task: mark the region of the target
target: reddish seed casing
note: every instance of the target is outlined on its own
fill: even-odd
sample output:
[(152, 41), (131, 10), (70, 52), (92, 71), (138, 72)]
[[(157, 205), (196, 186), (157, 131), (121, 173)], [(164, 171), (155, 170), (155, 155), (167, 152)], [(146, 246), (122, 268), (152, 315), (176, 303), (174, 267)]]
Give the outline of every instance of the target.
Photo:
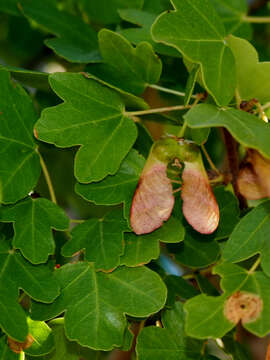
[(261, 199), (266, 197), (270, 197), (270, 160), (263, 157), (258, 151), (249, 149), (247, 158), (245, 159), (245, 163), (239, 173), (237, 181), (238, 187), (240, 192), (246, 199), (250, 200), (254, 200)]
[(237, 183), (240, 194), (244, 197), (249, 200), (256, 200), (261, 199), (268, 196), (267, 195), (267, 194), (260, 185), (259, 180), (252, 167), (250, 164), (246, 164), (240, 171), (237, 179)]
[(199, 162), (185, 162), (185, 167), (182, 176), (183, 184), (182, 186), (181, 197), (183, 201), (183, 214), (190, 225), (197, 231), (203, 234), (211, 234), (217, 229), (219, 221), (219, 208), (214, 195), (207, 176), (202, 164)]
[(172, 185), (166, 174), (167, 164), (157, 161), (148, 166), (146, 166), (140, 178), (139, 183), (133, 198), (131, 211), (130, 222), (132, 229), (137, 235), (149, 233), (160, 227), (170, 216), (174, 205), (174, 198)]

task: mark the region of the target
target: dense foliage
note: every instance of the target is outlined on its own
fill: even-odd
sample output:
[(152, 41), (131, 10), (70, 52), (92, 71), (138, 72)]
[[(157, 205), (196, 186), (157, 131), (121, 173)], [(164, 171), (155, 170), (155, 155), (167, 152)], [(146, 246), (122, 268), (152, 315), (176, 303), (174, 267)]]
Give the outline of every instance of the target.
[(270, 66), (267, 39), (270, 8), (264, 1), (223, 0), (0, 0), (0, 201), (0, 360), (65, 360), (118, 359), (125, 354), (126, 358), (144, 360), (206, 360), (225, 359), (246, 360), (253, 359), (247, 337), (264, 338), (270, 331), (270, 200), (270, 128), (267, 115), (270, 104)]

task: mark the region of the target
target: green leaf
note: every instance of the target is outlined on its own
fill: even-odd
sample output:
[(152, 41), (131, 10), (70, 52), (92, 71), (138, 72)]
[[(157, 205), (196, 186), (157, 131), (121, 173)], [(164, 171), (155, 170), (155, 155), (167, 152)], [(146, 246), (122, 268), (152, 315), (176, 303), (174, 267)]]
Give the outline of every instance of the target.
[(164, 13), (157, 19), (152, 28), (152, 32), (154, 40), (174, 47), (179, 51), (190, 61), (194, 63), (200, 64), (203, 82), (206, 89), (213, 97), (219, 105), (227, 105), (233, 97), (236, 84), (235, 63), (233, 55), (225, 40), (225, 29), (210, 1), (206, 0), (203, 2), (199, 0), (173, 0), (172, 2), (176, 10)]
[(20, 16), (21, 14), (18, 7), (18, 0), (0, 0), (0, 11), (12, 15), (16, 16)]
[(127, 233), (125, 236), (125, 250), (124, 255), (121, 256), (121, 264), (128, 266), (135, 266), (142, 265), (148, 263), (153, 259), (157, 259), (160, 254), (160, 242), (167, 243), (176, 243), (180, 242), (184, 240), (185, 230), (183, 226), (181, 221), (173, 217), (171, 217), (162, 227), (151, 233), (146, 235), (140, 235), (138, 236), (132, 233)]
[(199, 272), (195, 277), (196, 281), (201, 292), (206, 294), (209, 295), (215, 296), (219, 295), (219, 293), (217, 289), (210, 281), (206, 276), (202, 276)]
[(172, 6), (170, 0), (144, 0), (144, 3), (143, 10), (158, 14), (161, 13), (161, 12), (172, 8)]
[(116, 209), (107, 214), (101, 219), (90, 219), (79, 225), (74, 228), (71, 233), (72, 239), (66, 243), (62, 249), (62, 254), (65, 256), (71, 256), (80, 250), (85, 249), (85, 260), (95, 263), (95, 269), (100, 270), (108, 271), (117, 267), (120, 263), (120, 257), (123, 253), (124, 237), (123, 235), (124, 231), (128, 231), (127, 222), (123, 217), (123, 213), (122, 209)]
[(250, 100), (254, 98), (258, 99), (262, 103), (266, 102), (270, 100), (270, 62), (259, 62), (259, 57), (257, 52), (255, 48), (246, 40), (242, 39), (232, 36), (228, 37), (228, 43), (235, 57), (236, 62), (237, 78), (237, 88), (239, 92), (240, 97), (244, 100)]
[(187, 229), (185, 237), (184, 242), (178, 245), (173, 245), (169, 246), (169, 251), (175, 255), (175, 259), (182, 264), (189, 267), (194, 268), (199, 268), (208, 266), (216, 262), (218, 258), (220, 251), (219, 245), (217, 243), (211, 236), (202, 235), (195, 231), (190, 229)]
[[(93, 29), (79, 18), (63, 11), (60, 11), (47, 1), (23, 0), (20, 5), (24, 15), (30, 20), (33, 20), (44, 28), (50, 33), (56, 36), (56, 38), (49, 39), (44, 42), (50, 48), (58, 55), (71, 62), (86, 63), (100, 59), (98, 48), (97, 34)], [(70, 24), (72, 24), (72, 29), (70, 28)]]
[(248, 258), (256, 254), (261, 254), (262, 260), (261, 265), (266, 274), (270, 276), (270, 266), (269, 261), (270, 251), (270, 247), (267, 241), (267, 235), (270, 230), (270, 200), (261, 204), (244, 216), (236, 226), (225, 246), (223, 250), (223, 257), (226, 261), (233, 262), (238, 262)]
[(217, 12), (221, 18), (224, 24), (227, 35), (232, 34), (249, 39), (252, 37), (252, 29), (250, 24), (244, 21), (244, 16), (246, 16), (248, 11), (248, 4), (246, 0), (211, 0)]
[(156, 43), (152, 38), (151, 32), (151, 28), (157, 16), (161, 11), (154, 11), (152, 7), (148, 11), (144, 11), (136, 9), (127, 9), (119, 10), (120, 17), (125, 21), (138, 26), (137, 27), (133, 27), (121, 29), (119, 32), (122, 35), (132, 43), (136, 45), (143, 41), (146, 41), (151, 44), (154, 50), (158, 53), (164, 55), (176, 57), (181, 57), (177, 50), (163, 44)]
[(34, 321), (30, 318), (26, 319), (28, 320), (29, 332), (33, 339), (33, 344), (29, 348), (24, 350), (25, 353), (30, 355), (39, 356), (45, 355), (51, 352), (55, 346), (53, 337), (52, 332), (50, 328), (45, 322), (35, 321)]
[(152, 46), (147, 42), (140, 42), (135, 49), (122, 35), (106, 29), (102, 29), (98, 34), (100, 51), (104, 62), (100, 64), (91, 65), (88, 69), (89, 72), (95, 76), (127, 92), (139, 95), (143, 93), (146, 87), (150, 84), (154, 84), (158, 82), (161, 74), (162, 66), (161, 60), (158, 57), (154, 52)]
[(58, 96), (62, 98), (65, 102), (55, 107), (49, 108), (44, 110), (36, 126), (39, 139), (46, 142), (54, 144), (59, 147), (69, 147), (77, 145), (82, 145), (76, 155), (75, 164), (75, 176), (79, 181), (84, 183), (101, 180), (106, 176), (110, 174), (114, 174), (118, 169), (122, 161), (132, 146), (136, 139), (137, 133), (136, 127), (132, 120), (124, 115), (124, 106), (118, 95), (114, 92), (91, 79), (86, 79), (82, 74), (64, 73), (60, 73), (49, 76), (51, 86)]
[(13, 245), (16, 249), (20, 249), (25, 258), (34, 264), (44, 263), (48, 260), (48, 256), (54, 254), (55, 245), (52, 233), (52, 228), (56, 230), (68, 230), (69, 226), (69, 219), (66, 215), (63, 210), (49, 200), (40, 198), (36, 199), (28, 198), (14, 205), (8, 206), (0, 208), (0, 222), (14, 222), (14, 234)]
[[(190, 336), (201, 339), (210, 337), (217, 338), (222, 337), (237, 324), (230, 318), (230, 314), (238, 314), (241, 302), (238, 306), (230, 308), (230, 313), (225, 310), (228, 305), (228, 300), (232, 295), (237, 296), (240, 294), (250, 294), (255, 296), (253, 312), (249, 313), (249, 320), (242, 320), (242, 324), (245, 329), (258, 336), (263, 337), (269, 332), (270, 328), (268, 320), (270, 313), (269, 307), (270, 299), (270, 279), (261, 272), (251, 273), (243, 268), (229, 263), (224, 263), (214, 268), (214, 274), (218, 274), (222, 277), (221, 286), (224, 292), (221, 296), (215, 297), (204, 295), (200, 295), (188, 300), (184, 307), (187, 312), (186, 332)], [(250, 304), (244, 303), (248, 312)], [(262, 302), (262, 306), (257, 305), (258, 300)]]
[(0, 360), (22, 360), (22, 356), (19, 354), (14, 353), (9, 347), (7, 343), (7, 338), (6, 336), (2, 336), (0, 339)]
[(172, 306), (178, 298), (183, 299), (185, 300), (193, 297), (199, 294), (199, 291), (190, 283), (186, 280), (179, 276), (172, 275), (168, 275), (164, 280), (168, 290), (167, 302), (167, 306)]
[(15, 202), (24, 197), (31, 191), (36, 184), (40, 174), (40, 168), (39, 157), (36, 151), (36, 147), (33, 136), (33, 127), (37, 117), (34, 107), (30, 98), (22, 88), (17, 84), (13, 84), (10, 80), (10, 74), (6, 71), (0, 70), (0, 90), (1, 94), (0, 101), (0, 145), (1, 151), (0, 174), (0, 202), (7, 203)]
[(111, 83), (107, 82), (88, 72), (86, 71), (90, 71), (92, 70), (94, 65), (87, 65), (85, 71), (84, 76), (90, 79), (92, 79), (98, 82), (102, 85), (109, 88), (118, 93), (123, 102), (127, 108), (134, 109), (139, 110), (137, 109), (142, 109), (142, 110), (150, 108), (149, 107), (149, 106), (144, 100), (144, 99), (126, 91), (116, 86)]
[(19, 289), (23, 289), (30, 297), (38, 301), (49, 303), (53, 301), (59, 294), (59, 287), (55, 278), (48, 266), (44, 265), (35, 266), (28, 262), (17, 252), (11, 250), (6, 253), (0, 254), (0, 266), (1, 270), (0, 277), (0, 326), (9, 336), (21, 342), (24, 341), (29, 331), (26, 315), (24, 311), (21, 307), (18, 302)]
[(134, 145), (134, 148), (145, 158), (147, 158), (150, 152), (151, 148), (153, 144), (153, 139), (150, 133), (146, 127), (142, 124), (140, 123), (136, 123), (138, 132), (138, 136), (136, 141)]
[[(52, 320), (49, 324), (52, 329), (52, 333), (54, 338), (55, 346), (55, 350), (45, 356), (39, 357), (37, 358), (41, 360), (82, 360), (80, 359), (87, 360), (100, 360), (105, 359), (106, 356), (103, 353), (91, 350), (91, 349), (80, 346), (77, 342), (71, 342), (66, 338), (63, 319), (58, 317), (58, 319)], [(36, 357), (31, 357), (27, 356), (27, 359), (32, 360), (37, 359)]]
[(123, 338), (126, 322), (125, 314), (135, 317), (147, 317), (152, 314), (157, 312), (164, 306), (166, 299), (166, 288), (157, 274), (148, 269), (143, 267), (137, 268), (129, 268), (121, 267), (109, 274), (100, 272), (96, 273), (91, 263), (68, 264), (56, 271), (58, 279), (62, 288), (61, 294), (53, 304), (47, 305), (35, 303), (32, 308), (33, 319), (50, 319), (60, 314), (65, 311), (65, 325), (67, 337), (71, 340), (76, 340), (82, 345), (99, 350), (111, 350), (112, 348), (121, 346), (123, 342)]
[(120, 22), (120, 18), (118, 12), (119, 9), (131, 8), (138, 9), (142, 8), (144, 0), (129, 0), (128, 2), (125, 0), (111, 0), (108, 2), (107, 0), (91, 1), (85, 0), (81, 0), (81, 2), (83, 9), (87, 14), (90, 18), (97, 22), (104, 24), (111, 24)]
[(13, 78), (28, 86), (39, 89), (48, 91), (49, 90), (48, 77), (49, 74), (44, 72), (29, 70), (13, 66), (2, 66), (0, 63), (0, 69), (6, 70), (10, 72), (11, 73)]
[(270, 156), (270, 144), (269, 140), (270, 134), (270, 126), (259, 118), (253, 115), (243, 111), (230, 108), (228, 109), (220, 108), (220, 109), (212, 105), (206, 104), (201, 104), (196, 106), (187, 112), (184, 117), (189, 127), (195, 128), (218, 127), (225, 127), (232, 135), (236, 140), (246, 147), (252, 148), (260, 151), (265, 156), (269, 158)]
[(75, 189), (76, 193), (83, 197), (86, 200), (91, 201), (99, 205), (116, 205), (124, 203), (125, 217), (129, 219), (129, 209), (131, 205), (132, 198), (138, 183), (145, 161), (143, 157), (139, 155), (136, 151), (132, 149), (122, 163), (119, 169), (115, 175), (106, 177), (103, 181), (89, 184), (76, 184)]
[(199, 342), (187, 338), (184, 332), (184, 315), (183, 306), (180, 302), (176, 302), (174, 308), (163, 313), (162, 320), (164, 328), (154, 327), (152, 326), (144, 328), (139, 334), (137, 342), (136, 350), (139, 360), (150, 360), (154, 359), (159, 360), (180, 360), (197, 359), (200, 355), (201, 346)]
[(214, 189), (214, 194), (219, 205), (220, 217), (219, 225), (215, 233), (215, 240), (220, 240), (229, 237), (236, 225), (240, 219), (240, 211), (238, 201), (236, 197), (231, 193), (233, 192), (227, 191), (224, 187), (220, 186)]

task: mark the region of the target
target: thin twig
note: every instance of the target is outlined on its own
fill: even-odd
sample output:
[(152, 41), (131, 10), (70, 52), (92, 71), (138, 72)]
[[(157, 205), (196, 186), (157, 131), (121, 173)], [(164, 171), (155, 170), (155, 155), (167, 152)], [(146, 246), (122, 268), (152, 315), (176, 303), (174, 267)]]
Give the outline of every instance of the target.
[(183, 138), (187, 127), (187, 123), (185, 120), (184, 123), (181, 128), (178, 134), (179, 139), (180, 138)]
[(54, 190), (51, 179), (50, 175), (48, 171), (48, 169), (44, 160), (41, 154), (38, 152), (40, 158), (40, 162), (43, 173), (47, 184), (51, 199), (53, 203), (57, 204), (57, 202)]
[(136, 116), (152, 114), (159, 113), (168, 112), (172, 111), (183, 110), (191, 108), (191, 106), (177, 105), (175, 106), (151, 109), (139, 111), (129, 112), (125, 112), (125, 115), (130, 116)]
[(254, 272), (258, 267), (259, 266), (261, 261), (261, 257), (258, 257), (258, 258), (254, 264), (252, 266), (248, 272), (250, 274), (254, 273)]
[[(184, 97), (186, 94), (182, 92), (181, 92), (171, 89), (157, 85), (149, 85), (149, 87), (160, 91), (172, 94), (177, 96)], [(190, 97), (195, 98), (196, 98), (196, 95), (193, 95)]]
[(211, 158), (206, 149), (204, 145), (202, 143), (201, 148), (209, 164), (212, 169), (213, 170), (218, 174), (220, 174), (219, 170), (217, 168)]
[(266, 109), (270, 108), (270, 102), (268, 102), (262, 106), (262, 110), (266, 110)]
[(85, 220), (81, 219), (70, 219), (71, 224), (72, 223), (75, 223), (80, 224), (85, 222)]
[(270, 23), (270, 17), (261, 17), (249, 16), (245, 16), (241, 19), (245, 22), (254, 23)]

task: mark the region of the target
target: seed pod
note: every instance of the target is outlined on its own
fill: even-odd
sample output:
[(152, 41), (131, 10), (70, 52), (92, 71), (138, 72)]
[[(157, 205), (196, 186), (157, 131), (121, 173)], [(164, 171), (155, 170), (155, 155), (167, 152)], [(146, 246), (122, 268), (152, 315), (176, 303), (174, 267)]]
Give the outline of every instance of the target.
[(256, 200), (261, 199), (267, 196), (266, 192), (264, 191), (260, 185), (259, 180), (251, 164), (247, 164), (242, 167), (240, 171), (237, 179), (237, 183), (240, 194), (244, 197), (249, 200)]
[(258, 151), (249, 149), (248, 154), (240, 171), (238, 177), (237, 182), (240, 193), (248, 200), (254, 200), (261, 199), (265, 197), (270, 197), (270, 160), (263, 157)]
[(219, 221), (219, 208), (209, 182), (208, 177), (202, 162), (200, 154), (196, 162), (185, 162), (185, 167), (182, 176), (183, 184), (182, 186), (181, 197), (183, 201), (183, 214), (190, 225), (197, 231), (203, 234), (211, 234), (217, 229)]
[(134, 232), (139, 235), (149, 233), (158, 228), (170, 217), (174, 204), (173, 188), (169, 178), (167, 176), (167, 163), (173, 158), (178, 145), (176, 141), (171, 139), (166, 139), (158, 142), (153, 146), (149, 157), (141, 175), (136, 191), (133, 198), (131, 210), (130, 221), (131, 226)]

